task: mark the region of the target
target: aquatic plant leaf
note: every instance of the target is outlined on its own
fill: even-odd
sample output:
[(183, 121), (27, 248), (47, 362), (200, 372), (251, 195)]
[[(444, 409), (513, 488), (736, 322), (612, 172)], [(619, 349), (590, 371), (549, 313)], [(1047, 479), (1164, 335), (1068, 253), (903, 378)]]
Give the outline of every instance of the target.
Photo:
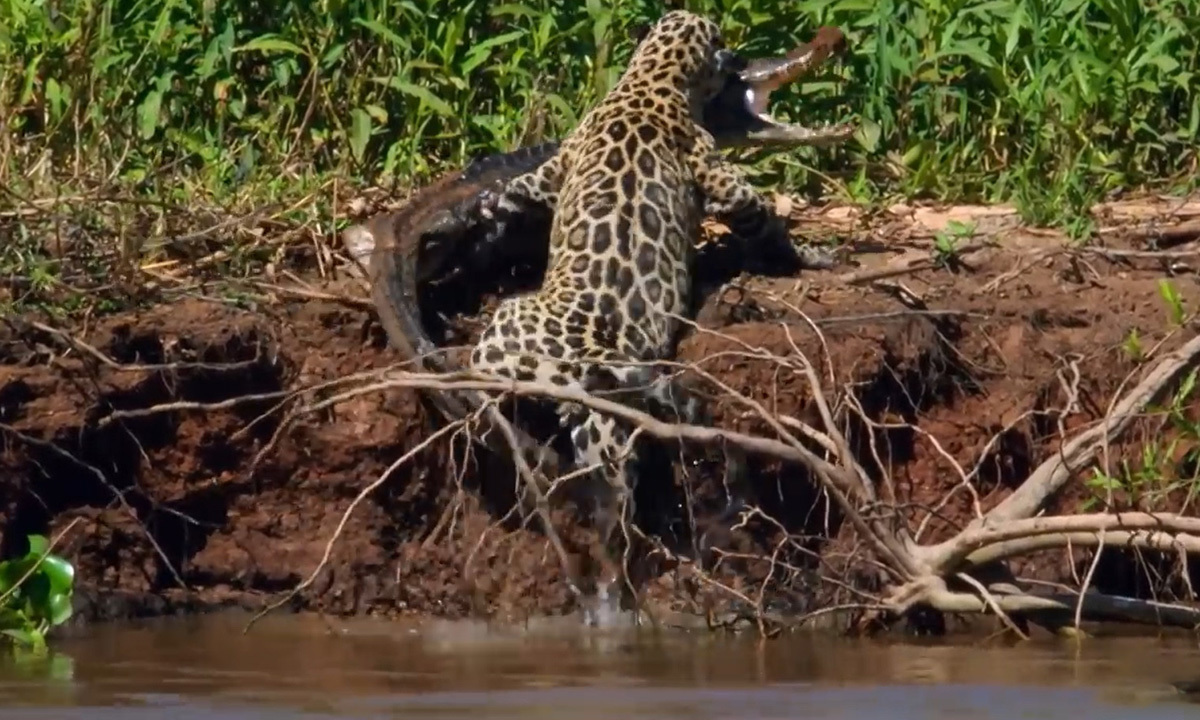
[(73, 588), (74, 568), (68, 561), (56, 555), (49, 555), (44, 560), (41, 566), (41, 570), (48, 577), (53, 593), (64, 594), (69, 594)]
[(0, 563), (0, 592), (6, 592), (18, 585), (25, 576), (36, 563), (37, 556), (28, 556)]
[(36, 572), (27, 579), (21, 586), (22, 593), (26, 600), (26, 606), (27, 612), (31, 617), (40, 618), (47, 616), (52, 595), (51, 583), (48, 577), (43, 572)]
[(48, 539), (44, 536), (36, 534), (32, 534), (26, 537), (29, 544), (29, 549), (27, 557), (31, 556), (38, 557), (47, 553), (50, 546)]
[(53, 626), (59, 625), (67, 621), (73, 615), (73, 607), (70, 595), (59, 593), (55, 593), (50, 597), (48, 619)]
[(0, 631), (0, 635), (8, 636), (19, 644), (35, 648), (44, 647), (45, 643), (43, 635), (35, 628), (7, 628)]
[(19, 629), (23, 628), (29, 624), (28, 619), (20, 612), (10, 607), (0, 608), (0, 630), (11, 629)]

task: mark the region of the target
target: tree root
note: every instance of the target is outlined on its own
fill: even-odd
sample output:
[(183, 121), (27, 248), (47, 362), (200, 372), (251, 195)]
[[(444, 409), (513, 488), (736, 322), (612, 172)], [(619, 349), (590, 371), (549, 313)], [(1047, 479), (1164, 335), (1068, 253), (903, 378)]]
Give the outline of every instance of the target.
[[(537, 396), (576, 404), (624, 419), (641, 433), (663, 440), (701, 444), (727, 444), (749, 454), (779, 459), (807, 469), (868, 553), (855, 550), (848, 561), (878, 573), (884, 584), (878, 594), (851, 590), (874, 621), (900, 617), (919, 606), (950, 613), (993, 613), (1019, 635), (1023, 619), (1053, 617), (1060, 624), (1099, 620), (1200, 628), (1200, 608), (1110, 596), (1088, 590), (1091, 572), (1078, 592), (1036, 593), (1009, 583), (982, 579), (996, 564), (1017, 556), (1047, 549), (1119, 547), (1172, 552), (1183, 558), (1200, 554), (1200, 518), (1168, 513), (1132, 512), (1044, 516), (1047, 503), (1102, 454), (1145, 409), (1200, 361), (1200, 338), (1193, 338), (1149, 368), (1140, 382), (1114, 402), (1108, 415), (1100, 422), (1068, 439), (1006, 498), (945, 541), (920, 544), (895, 507), (896, 492), (886, 474), (875, 481), (855, 457), (835, 415), (835, 410), (863, 413), (855, 402), (831, 403), (823, 396), (817, 370), (794, 341), (786, 358), (743, 344), (740, 356), (773, 362), (806, 378), (823, 428), (772, 412), (694, 365), (678, 365), (717, 387), (770, 430), (766, 435), (754, 435), (723, 428), (671, 423), (621, 403), (585, 392), (536, 383), (502, 380), (468, 371), (441, 375), (390, 369), (361, 373), (319, 386), (324, 399), (314, 400), (311, 388), (254, 397), (257, 401), (278, 400), (290, 406), (283, 425), (361, 395), (394, 388), (478, 392), (491, 398), (480, 412), (490, 414), (484, 425), (499, 431), (514, 448), (511, 423), (497, 408), (498, 399), (507, 396)], [(581, 595), (565, 548), (550, 519), (550, 497), (566, 478), (546, 478), (519, 453), (511, 454), (520, 483), (534, 499), (532, 507), (576, 597)], [(329, 561), (333, 546), (351, 513), (391, 472), (391, 468), (352, 501), (315, 571), (283, 598), (271, 604), (251, 622), (292, 599), (313, 582)], [(219, 409), (248, 398), (207, 405), (176, 402), (123, 413), (127, 416)], [(761, 592), (726, 589), (753, 610), (759, 631), (766, 634), (768, 613)], [(392, 466), (397, 468), (423, 447), (453, 431), (467, 431), (482, 418), (473, 416), (426, 439)], [(977, 470), (968, 472), (952, 461), (961, 481), (947, 486), (970, 486)], [(770, 579), (780, 561), (778, 544), (770, 557), (756, 558), (771, 564)], [(760, 508), (748, 507), (742, 513), (770, 520)], [(810, 330), (820, 336), (819, 326), (809, 323)], [(712, 588), (722, 587), (718, 581), (707, 579)]]
[[(952, 613), (995, 613), (1021, 635), (1009, 617), (1072, 613), (1080, 620), (1116, 620), (1193, 628), (1200, 627), (1200, 608), (1109, 596), (1094, 592), (1037, 594), (1004, 583), (985, 586), (969, 574), (976, 569), (1025, 553), (1053, 548), (1119, 546), (1176, 551), (1186, 555), (1200, 553), (1200, 518), (1146, 512), (1037, 517), (1045, 505), (1077, 472), (1096, 459), (1099, 449), (1127, 429), (1135, 417), (1200, 358), (1200, 338), (1195, 338), (1161, 360), (1136, 387), (1126, 394), (1104, 421), (1070, 439), (1058, 453), (1041, 464), (1014, 493), (947, 541), (926, 545), (918, 544), (892, 513), (880, 512), (877, 487), (850, 454), (846, 439), (837, 430), (812, 365), (801, 356), (777, 360), (803, 372), (809, 379), (826, 427), (825, 433), (791, 418), (778, 417), (746, 398), (738, 397), (771, 428), (776, 437), (755, 436), (726, 429), (665, 422), (626, 405), (580, 391), (529, 382), (500, 380), (468, 371), (442, 375), (394, 371), (380, 375), (376, 382), (344, 391), (305, 409), (312, 412), (364, 393), (399, 387), (548, 397), (620, 417), (655, 438), (696, 443), (728, 443), (748, 453), (765, 455), (806, 466), (870, 548), (893, 585), (880, 604), (890, 615), (901, 616), (918, 605)], [(836, 454), (836, 465), (817, 455), (797, 434)], [(546, 507), (541, 483), (528, 482), (538, 495), (538, 508)], [(950, 589), (951, 581), (963, 589)]]

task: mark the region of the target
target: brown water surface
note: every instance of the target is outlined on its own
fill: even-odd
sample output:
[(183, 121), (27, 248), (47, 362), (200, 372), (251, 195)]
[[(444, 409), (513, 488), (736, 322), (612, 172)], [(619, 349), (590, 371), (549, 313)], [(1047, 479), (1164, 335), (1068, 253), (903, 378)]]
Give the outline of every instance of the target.
[(461, 622), (407, 624), (379, 621), (332, 622), (310, 617), (270, 617), (243, 636), (244, 616), (213, 616), (93, 627), (55, 642), (56, 654), (44, 660), (0, 660), (0, 718), (68, 720), (134, 718), (213, 720), (220, 718), (518, 718), (625, 719), (790, 718), (861, 720), (1047, 718), (1102, 720), (1200, 718), (1200, 705), (1186, 702), (1168, 683), (1200, 679), (1200, 651), (1194, 641), (1132, 638), (1031, 643), (1015, 647), (913, 643), (856, 642), (803, 635), (761, 643), (750, 637), (586, 629), (571, 621), (547, 621), (517, 631)]

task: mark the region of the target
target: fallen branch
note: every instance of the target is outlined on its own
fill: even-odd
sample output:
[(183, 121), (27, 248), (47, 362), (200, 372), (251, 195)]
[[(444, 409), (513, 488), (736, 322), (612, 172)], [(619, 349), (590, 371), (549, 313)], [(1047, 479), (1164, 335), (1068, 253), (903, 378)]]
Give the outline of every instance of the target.
[[(889, 568), (905, 577), (915, 577), (916, 569), (911, 556), (900, 547), (895, 537), (871, 530), (856, 507), (863, 498), (863, 485), (858, 478), (816, 456), (790, 435), (791, 443), (746, 434), (725, 429), (664, 422), (643, 411), (575, 389), (542, 383), (502, 380), (468, 370), (445, 374), (397, 372), (388, 374), (385, 381), (341, 393), (309, 407), (313, 411), (342, 402), (358, 395), (396, 387), (432, 390), (510, 393), (519, 396), (537, 396), (572, 402), (624, 419), (659, 439), (705, 443), (729, 442), (745, 451), (792, 461), (808, 467), (837, 499), (847, 517), (893, 563)], [(519, 453), (514, 453), (519, 462), (523, 463)], [(500, 427), (509, 427), (505, 421)]]
[(1002, 524), (968, 528), (955, 537), (941, 544), (922, 548), (923, 559), (938, 573), (946, 572), (964, 561), (972, 565), (978, 565), (1012, 554), (1007, 550), (996, 550), (1014, 542), (1021, 542), (1038, 549), (1063, 546), (1069, 541), (1073, 544), (1094, 545), (1099, 533), (1108, 533), (1106, 542), (1121, 544), (1120, 538), (1142, 537), (1141, 543), (1152, 542), (1146, 538), (1178, 536), (1183, 544), (1195, 543), (1188, 551), (1200, 553), (1200, 519), (1167, 513), (1162, 514), (1135, 512), (1128, 513), (1041, 517), (1007, 521)]
[[(704, 443), (729, 443), (746, 452), (772, 456), (806, 466), (838, 502), (847, 518), (874, 545), (897, 580), (909, 580), (907, 592), (894, 597), (886, 606), (900, 610), (920, 601), (946, 611), (1014, 613), (1051, 609), (1069, 610), (1077, 600), (1083, 619), (1129, 607), (1138, 607), (1127, 619), (1142, 622), (1149, 612), (1143, 606), (1084, 594), (1065, 604), (1059, 599), (1023, 594), (983, 593), (979, 596), (951, 592), (931, 582), (1018, 552), (1068, 545), (1096, 546), (1103, 535), (1107, 544), (1200, 552), (1200, 520), (1178, 515), (1141, 513), (1014, 519), (995, 509), (953, 538), (937, 545), (920, 546), (900, 532), (885, 538), (882, 526), (864, 516), (864, 507), (874, 499), (862, 469), (847, 459), (846, 440), (839, 434), (811, 433), (840, 450), (837, 466), (811, 452), (788, 430), (804, 424), (792, 419), (786, 423), (768, 413), (760, 404), (744, 399), (781, 438), (759, 437), (725, 429), (664, 422), (637, 409), (578, 390), (539, 383), (499, 379), (468, 370), (446, 375), (399, 372), (389, 373), (382, 382), (338, 394), (312, 406), (313, 410), (389, 386), (545, 397), (574, 403), (621, 418), (658, 439)], [(1028, 512), (1026, 502), (1036, 508), (1096, 451), (1098, 444), (1118, 436), (1140, 412), (1200, 354), (1199, 338), (1163, 359), (1118, 405), (1108, 420), (1065, 444), (1063, 456), (1076, 459), (1068, 464), (1058, 455), (1042, 464), (1006, 503), (1010, 514)], [(811, 385), (817, 381), (811, 363), (789, 364), (806, 376)], [(1193, 621), (1190, 613), (1165, 613), (1170, 625)], [(827, 404), (819, 405), (826, 425), (833, 423)], [(1155, 617), (1165, 617), (1160, 607)]]
[(989, 598), (949, 590), (941, 578), (930, 578), (923, 588), (914, 593), (909, 593), (896, 608), (923, 604), (943, 612), (960, 613), (984, 613), (990, 610), (998, 610), (1008, 614), (1024, 614), (1054, 611), (1067, 616), (1074, 614), (1078, 606), (1082, 620), (1128, 622), (1140, 624), (1172, 626), (1193, 629), (1200, 626), (1200, 608), (1105, 595), (1095, 592), (1079, 594), (1066, 593), (1040, 594), (1006, 592), (1002, 589), (989, 588)]

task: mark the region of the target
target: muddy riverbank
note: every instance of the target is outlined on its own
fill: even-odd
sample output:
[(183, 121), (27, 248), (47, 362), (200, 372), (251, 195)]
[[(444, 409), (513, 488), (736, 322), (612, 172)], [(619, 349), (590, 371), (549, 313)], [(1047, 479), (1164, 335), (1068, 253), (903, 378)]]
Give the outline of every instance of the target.
[[(255, 609), (289, 591), (312, 573), (330, 546), (329, 564), (289, 607), (350, 615), (520, 618), (569, 612), (574, 606), (543, 534), (506, 516), (513, 493), (444, 441), (421, 450), (350, 515), (336, 542), (329, 542), (358, 493), (440, 426), (414, 390), (394, 389), (360, 395), (312, 413), (298, 412), (297, 398), (330, 397), (329, 383), (396, 362), (363, 292), (348, 275), (317, 264), (289, 279), (260, 284), (241, 297), (204, 284), (164, 301), (68, 322), (29, 312), (0, 325), (0, 551), (16, 552), (29, 532), (64, 533), (58, 550), (77, 565), (82, 618), (150, 615), (232, 605)], [(826, 395), (859, 418), (849, 424), (857, 450), (887, 468), (897, 496), (889, 501), (926, 542), (943, 538), (1001, 500), (1070, 435), (1101, 419), (1147, 357), (1160, 357), (1196, 334), (1173, 325), (1160, 282), (1168, 278), (1186, 309), (1200, 303), (1196, 255), (1168, 261), (1146, 248), (1147, 219), (1174, 224), (1161, 203), (1147, 201), (1140, 216), (1128, 209), (1100, 218), (1112, 228), (1092, 250), (1072, 250), (1062, 236), (1020, 228), (1009, 214), (971, 211), (975, 229), (942, 264), (929, 262), (948, 214), (900, 209), (869, 218), (836, 209), (792, 209), (797, 231), (849, 240), (858, 266), (786, 280), (753, 278), (711, 300), (679, 358), (705, 368), (735, 392), (800, 421), (817, 417), (806, 379), (769, 359), (802, 351), (817, 364)], [(668, 614), (740, 613), (760, 597), (765, 610), (794, 617), (839, 603), (867, 603), (871, 580), (852, 562), (858, 549), (849, 528), (798, 467), (774, 461), (752, 463), (761, 512), (739, 528), (713, 525), (724, 493), (718, 471), (704, 463), (679, 482), (648, 483), (639, 490), (639, 525), (663, 544), (638, 566), (651, 605)], [(1197, 438), (1152, 416), (1109, 448), (1108, 468), (1153, 466), (1154, 487), (1119, 488), (1112, 500), (1132, 509), (1189, 511)], [(1090, 586), (1120, 595), (1187, 599), (1187, 574), (1174, 556), (1108, 551), (1090, 574)], [(1017, 578), (1077, 586), (1093, 563), (1090, 550), (1038, 552), (1009, 563)], [(1059, 513), (1101, 509), (1106, 496), (1087, 469), (1051, 505)], [(728, 396), (718, 402), (718, 424), (760, 434), (764, 425)], [(705, 573), (676, 558), (694, 550), (703, 533)], [(563, 538), (574, 553), (588, 540), (588, 529), (568, 526)], [(1182, 414), (1196, 420), (1200, 402), (1189, 396)]]

